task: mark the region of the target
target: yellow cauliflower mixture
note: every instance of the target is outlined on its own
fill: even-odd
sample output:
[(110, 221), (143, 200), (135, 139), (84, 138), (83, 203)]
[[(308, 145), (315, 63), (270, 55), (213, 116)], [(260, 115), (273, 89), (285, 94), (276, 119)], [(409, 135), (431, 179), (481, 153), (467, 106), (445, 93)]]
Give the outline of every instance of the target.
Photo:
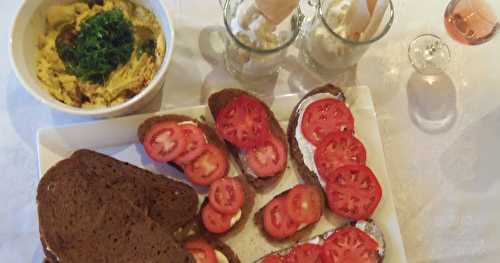
[[(135, 96), (149, 84), (162, 64), (166, 48), (162, 29), (152, 12), (127, 0), (105, 0), (99, 5), (81, 1), (70, 4), (52, 6), (47, 11), (47, 28), (45, 33), (40, 35), (38, 42), (39, 53), (37, 61), (37, 76), (46, 90), (56, 99), (70, 106), (82, 108), (101, 108), (120, 104)], [(96, 34), (95, 39), (90, 36), (85, 37), (80, 36), (86, 26), (88, 32), (101, 32), (98, 24), (103, 18), (98, 22), (95, 18), (92, 23), (92, 18), (108, 11), (119, 12), (111, 14), (123, 20), (120, 25), (130, 25), (128, 43), (123, 44), (123, 49), (115, 52), (108, 49), (101, 52), (108, 52), (112, 66), (98, 64), (95, 68), (102, 68), (106, 70), (105, 74), (89, 72), (89, 62), (85, 65), (81, 66), (83, 52), (94, 55), (94, 50), (89, 50), (88, 45), (103, 46), (98, 42), (103, 40), (101, 33)], [(71, 33), (69, 36), (62, 33), (69, 28)], [(87, 47), (76, 46), (86, 41)], [(118, 34), (108, 28), (109, 34)], [(96, 58), (100, 58), (99, 53), (95, 53)], [(114, 41), (108, 45), (115, 45)], [(116, 58), (121, 58), (118, 63)], [(84, 25), (88, 22), (90, 26)]]

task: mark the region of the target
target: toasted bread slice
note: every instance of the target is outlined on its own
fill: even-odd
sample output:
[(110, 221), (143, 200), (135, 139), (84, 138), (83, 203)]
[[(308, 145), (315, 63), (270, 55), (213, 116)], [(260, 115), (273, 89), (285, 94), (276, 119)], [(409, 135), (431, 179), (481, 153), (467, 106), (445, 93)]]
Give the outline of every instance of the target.
[(293, 248), (299, 245), (308, 243), (321, 245), (324, 241), (338, 230), (348, 226), (353, 226), (361, 230), (373, 238), (379, 245), (377, 253), (379, 263), (383, 262), (385, 254), (386, 244), (383, 233), (373, 220), (370, 219), (366, 221), (355, 221), (349, 222), (339, 228), (330, 230), (322, 234), (313, 237), (307, 240), (298, 242), (294, 246), (273, 252), (266, 255), (253, 262), (256, 263), (261, 263), (267, 256), (274, 255), (278, 255), (285, 256), (289, 254)]
[(241, 262), (237, 255), (232, 249), (232, 248), (217, 238), (213, 236), (209, 235), (192, 235), (194, 236), (189, 236), (184, 242), (191, 240), (203, 239), (207, 241), (215, 250), (220, 252), (221, 253), (225, 256), (229, 263), (241, 263)]
[[(216, 119), (219, 112), (230, 102), (241, 95), (245, 95), (253, 97), (259, 101), (265, 107), (268, 118), (269, 127), (272, 134), (281, 141), (285, 148), (285, 152), (288, 152), (288, 147), (285, 133), (284, 132), (274, 114), (267, 105), (254, 96), (244, 91), (236, 89), (226, 89), (213, 94), (209, 97), (208, 102), (209, 107), (214, 119)], [(250, 173), (248, 165), (245, 161), (241, 159), (239, 154), (240, 150), (234, 145), (227, 141), (226, 142), (230, 152), (233, 156), (250, 183), (258, 190), (262, 190), (277, 183), (284, 173), (286, 169), (271, 177), (258, 177)]]
[(41, 241), (47, 258), (52, 262), (92, 262), (194, 262), (193, 258), (174, 240), (173, 233), (186, 226), (195, 217), (198, 199), (196, 192), (187, 185), (147, 171), (98, 153), (87, 150), (76, 151), (70, 158), (58, 163), (45, 174), (38, 185), (37, 199)]
[[(276, 198), (285, 196), (289, 193), (291, 189), (289, 189), (284, 191), (277, 195), (265, 205), (256, 212), (254, 216), (254, 222), (257, 226), (261, 232), (266, 238), (269, 242), (278, 242), (294, 240), (297, 241), (301, 239), (309, 233), (313, 229), (317, 222), (312, 223), (299, 229), (296, 233), (289, 237), (283, 238), (277, 238), (270, 235), (265, 231), (264, 226), (264, 209), (270, 202)], [(324, 211), (324, 205), (325, 201), (321, 199), (321, 216)], [(324, 195), (320, 195), (322, 199), (324, 199)], [(318, 191), (321, 192), (321, 188), (318, 188)]]
[(242, 184), (245, 192), (245, 199), (243, 207), (241, 209), (241, 217), (227, 232), (220, 234), (216, 234), (212, 233), (205, 228), (202, 221), (201, 212), (203, 208), (208, 204), (208, 197), (204, 200), (202, 204), (196, 221), (196, 225), (194, 229), (195, 232), (202, 233), (205, 235), (219, 237), (225, 236), (234, 233), (236, 233), (242, 229), (246, 223), (251, 214), (254, 204), (255, 196), (255, 192), (249, 184), (244, 176), (241, 175), (235, 178), (239, 180)]
[(308, 98), (316, 94), (323, 93), (328, 93), (341, 100), (345, 102), (345, 97), (341, 89), (330, 84), (317, 88), (313, 90), (304, 96), (294, 108), (290, 117), (288, 127), (288, 141), (290, 146), (290, 150), (292, 158), (296, 166), (296, 168), (303, 181), (309, 184), (317, 185), (321, 187), (318, 175), (308, 168), (304, 162), (303, 154), (300, 149), (298, 142), (296, 139), (296, 129), (299, 128), (300, 123), (298, 123), (299, 119), (299, 108), (303, 101)]

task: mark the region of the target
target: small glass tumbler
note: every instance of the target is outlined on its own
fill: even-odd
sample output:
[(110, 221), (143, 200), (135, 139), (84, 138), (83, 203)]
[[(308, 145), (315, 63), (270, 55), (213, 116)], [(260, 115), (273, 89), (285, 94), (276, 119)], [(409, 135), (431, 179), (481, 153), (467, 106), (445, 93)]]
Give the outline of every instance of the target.
[(379, 40), (387, 34), (393, 24), (394, 18), (394, 7), (392, 1), (388, 0), (381, 0), (375, 1), (383, 4), (376, 5), (369, 10), (367, 6), (359, 6), (360, 0), (317, 0), (317, 2), (310, 2), (316, 9), (316, 13), (314, 17), (308, 21), (304, 27), (302, 47), (302, 52), (307, 64), (314, 68), (330, 70), (348, 68), (355, 65), (372, 44)]
[(224, 19), (224, 23), (229, 37), (225, 41), (225, 48), (224, 56), (226, 69), (238, 78), (246, 80), (252, 80), (267, 77), (276, 73), (279, 69), (287, 54), (287, 49), (296, 39), (300, 33), (304, 17), (299, 8), (295, 9), (293, 13), (277, 25), (270, 22), (256, 9), (253, 0), (227, 0), (225, 3), (220, 0), (223, 7)]

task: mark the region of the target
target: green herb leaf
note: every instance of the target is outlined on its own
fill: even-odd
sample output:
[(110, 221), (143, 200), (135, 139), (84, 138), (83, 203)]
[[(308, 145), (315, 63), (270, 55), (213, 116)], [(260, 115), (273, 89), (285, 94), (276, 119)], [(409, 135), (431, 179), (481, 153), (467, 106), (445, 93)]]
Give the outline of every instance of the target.
[(110, 74), (119, 66), (129, 61), (134, 47), (134, 39), (132, 25), (124, 16), (121, 10), (117, 9), (114, 10), (102, 12), (84, 21), (81, 25), (81, 30), (71, 44), (65, 42), (61, 45), (57, 45), (59, 55), (65, 63), (67, 71), (81, 79), (94, 83), (102, 84), (108, 79)]

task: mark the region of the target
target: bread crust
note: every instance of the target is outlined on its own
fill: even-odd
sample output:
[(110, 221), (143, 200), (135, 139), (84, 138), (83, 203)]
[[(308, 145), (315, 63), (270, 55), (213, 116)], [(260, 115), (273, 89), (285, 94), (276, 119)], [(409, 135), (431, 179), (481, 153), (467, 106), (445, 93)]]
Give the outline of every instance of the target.
[(299, 148), (298, 143), (295, 137), (296, 131), (297, 126), (301, 124), (298, 123), (299, 115), (298, 108), (305, 99), (319, 93), (329, 93), (336, 97), (340, 98), (343, 101), (345, 101), (345, 97), (341, 89), (330, 84), (317, 88), (311, 91), (304, 96), (294, 108), (290, 117), (288, 127), (288, 140), (290, 147), (291, 156), (294, 163), (299, 174), (305, 183), (318, 186), (322, 189), (320, 182), (316, 174), (308, 168), (305, 164), (303, 159), (303, 155)]
[[(254, 216), (254, 223), (269, 242), (281, 242), (293, 240), (291, 241), (297, 241), (305, 237), (312, 230), (319, 220), (310, 224), (296, 232), (292, 236), (284, 238), (277, 238), (270, 235), (265, 231), (263, 219), (265, 207), (273, 200), (279, 197), (286, 196), (292, 188), (284, 191), (277, 195), (270, 201), (256, 212)], [(325, 204), (324, 197), (322, 194), (320, 195), (321, 199), (320, 203), (321, 205), (321, 215), (323, 215), (325, 208)], [(317, 190), (321, 193), (321, 188), (313, 185)]]
[[(208, 105), (215, 121), (220, 111), (229, 103), (236, 98), (242, 95), (253, 97), (263, 105), (267, 113), (269, 126), (271, 132), (275, 137), (281, 141), (285, 148), (285, 152), (288, 152), (288, 146), (285, 133), (281, 127), (278, 120), (268, 106), (259, 99), (247, 92), (237, 89), (225, 89), (210, 96), (208, 100)], [(241, 159), (239, 155), (240, 150), (234, 145), (227, 141), (225, 141), (230, 153), (232, 154), (242, 172), (250, 183), (258, 192), (274, 185), (281, 179), (286, 169), (271, 177), (257, 177), (251, 174), (247, 173), (245, 168), (247, 165), (244, 160)]]

